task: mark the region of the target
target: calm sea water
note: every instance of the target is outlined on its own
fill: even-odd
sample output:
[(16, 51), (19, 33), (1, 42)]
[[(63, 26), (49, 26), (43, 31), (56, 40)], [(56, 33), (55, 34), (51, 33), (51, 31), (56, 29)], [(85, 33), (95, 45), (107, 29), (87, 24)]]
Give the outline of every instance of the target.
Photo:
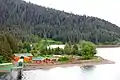
[[(58, 67), (46, 70), (41, 70), (43, 69), (38, 70), (34, 70), (26, 71), (23, 72), (23, 78), (20, 80), (120, 80), (120, 47), (118, 48), (98, 48), (97, 50), (98, 54), (96, 54), (102, 57), (116, 62), (115, 64), (107, 64), (101, 65), (91, 66), (93, 65), (86, 67), (73, 66), (69, 67)], [(10, 72), (12, 73), (2, 74), (2, 75), (0, 79), (1, 80), (18, 80), (16, 79), (17, 73), (18, 72)]]

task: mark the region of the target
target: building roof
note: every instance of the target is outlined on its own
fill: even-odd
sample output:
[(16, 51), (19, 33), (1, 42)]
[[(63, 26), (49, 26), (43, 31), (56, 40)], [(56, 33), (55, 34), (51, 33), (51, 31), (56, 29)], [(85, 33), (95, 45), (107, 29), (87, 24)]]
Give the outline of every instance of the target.
[(51, 45), (47, 46), (47, 49), (51, 48), (50, 49), (58, 48), (58, 47), (62, 49), (64, 49), (65, 45), (64, 44), (62, 45)]
[(16, 53), (18, 54), (14, 54), (14, 55), (19, 57), (24, 56), (28, 57), (29, 56), (34, 56), (30, 53)]
[(53, 55), (53, 57), (62, 57), (62, 55)]
[(35, 60), (44, 60), (44, 58), (40, 57), (34, 57), (32, 58), (33, 62)]

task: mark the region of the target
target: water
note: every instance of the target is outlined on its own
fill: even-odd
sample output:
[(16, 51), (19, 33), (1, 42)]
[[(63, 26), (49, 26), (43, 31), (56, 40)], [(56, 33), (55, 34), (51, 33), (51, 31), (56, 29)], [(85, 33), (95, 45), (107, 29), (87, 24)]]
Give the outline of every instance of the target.
[[(94, 66), (90, 65), (92, 66), (82, 67), (77, 66), (65, 67), (58, 67), (46, 70), (41, 70), (43, 69), (38, 70), (34, 70), (26, 71), (23, 72), (23, 76), (22, 80), (120, 80), (120, 47), (118, 48), (98, 48), (97, 50), (98, 54), (96, 54), (102, 57), (116, 62), (115, 64), (110, 64), (98, 65)], [(5, 79), (1, 79), (0, 77), (0, 80), (18, 80), (14, 78), (16, 78), (16, 74), (17, 74), (16, 72), (12, 72), (2, 76), (3, 77), (7, 78)]]
[(0, 78), (0, 80), (18, 80), (16, 79), (17, 75), (17, 71), (13, 71), (10, 73), (1, 73)]

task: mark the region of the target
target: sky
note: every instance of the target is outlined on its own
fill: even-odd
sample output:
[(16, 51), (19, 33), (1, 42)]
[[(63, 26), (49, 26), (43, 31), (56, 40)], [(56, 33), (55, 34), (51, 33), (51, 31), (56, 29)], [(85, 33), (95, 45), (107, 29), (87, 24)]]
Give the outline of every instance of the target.
[(63, 10), (61, 11), (65, 10), (63, 11), (73, 13), (75, 14), (84, 15), (97, 17), (108, 21), (113, 23), (114, 24), (115, 24), (120, 27), (120, 8), (119, 10), (120, 6), (120, 0), (24, 0), (28, 2), (29, 2), (29, 1), (36, 4), (47, 7), (53, 8), (59, 10)]

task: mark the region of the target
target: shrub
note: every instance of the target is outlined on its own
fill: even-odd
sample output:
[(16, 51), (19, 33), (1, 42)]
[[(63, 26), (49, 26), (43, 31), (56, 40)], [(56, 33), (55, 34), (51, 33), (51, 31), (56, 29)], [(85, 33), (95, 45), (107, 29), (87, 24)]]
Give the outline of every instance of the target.
[(57, 60), (60, 61), (68, 61), (70, 59), (66, 57), (61, 57)]
[(90, 59), (95, 56), (96, 52), (96, 47), (94, 43), (85, 41), (82, 41), (80, 45), (80, 51), (83, 58), (84, 59)]

